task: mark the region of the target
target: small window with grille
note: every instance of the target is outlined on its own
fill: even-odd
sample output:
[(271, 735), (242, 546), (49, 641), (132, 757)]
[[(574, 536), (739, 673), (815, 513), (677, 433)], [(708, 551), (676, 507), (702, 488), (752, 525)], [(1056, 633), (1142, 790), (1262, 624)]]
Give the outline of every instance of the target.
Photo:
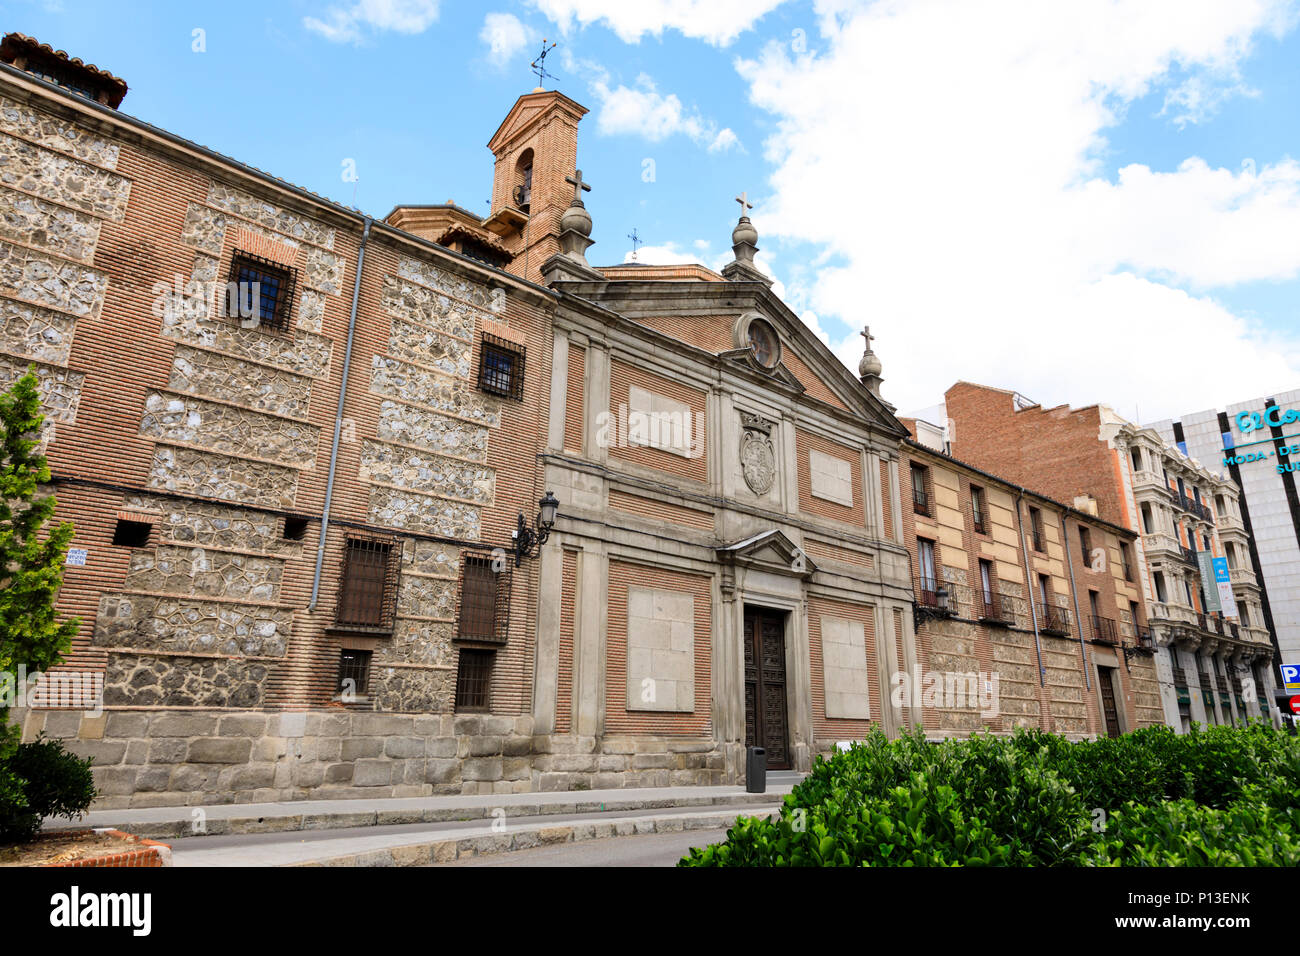
[(238, 320), (244, 328), (257, 328), (267, 331), (283, 332), (289, 329), (295, 285), (294, 270), (250, 253), (238, 252), (233, 255), (225, 306), (227, 317)]
[(492, 650), (472, 648), (462, 648), (459, 653), (459, 662), (456, 689), (456, 711), (485, 711), (489, 709), (491, 671), (496, 652)]
[(525, 361), (525, 348), (508, 340), (484, 333), (480, 345), (479, 387), (484, 391), (519, 401), (522, 397)]
[(368, 681), (372, 652), (367, 650), (345, 649), (341, 651), (339, 667), (337, 692), (343, 699), (363, 697), (368, 693)]
[(489, 554), (464, 553), (462, 557), (460, 600), (457, 635), (458, 640), (502, 644), (506, 642), (508, 631), (509, 562), (496, 560)]
[(354, 534), (349, 535), (346, 544), (336, 617), (336, 624), (347, 627), (388, 630), (392, 627), (396, 589), (397, 563), (394, 559), (392, 539)]

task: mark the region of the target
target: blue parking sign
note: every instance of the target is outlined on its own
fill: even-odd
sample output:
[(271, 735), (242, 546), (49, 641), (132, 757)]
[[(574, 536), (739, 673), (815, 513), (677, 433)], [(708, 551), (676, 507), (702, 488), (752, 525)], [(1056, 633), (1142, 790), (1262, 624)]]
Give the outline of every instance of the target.
[(1285, 689), (1290, 690), (1300, 690), (1300, 665), (1283, 664), (1281, 668)]

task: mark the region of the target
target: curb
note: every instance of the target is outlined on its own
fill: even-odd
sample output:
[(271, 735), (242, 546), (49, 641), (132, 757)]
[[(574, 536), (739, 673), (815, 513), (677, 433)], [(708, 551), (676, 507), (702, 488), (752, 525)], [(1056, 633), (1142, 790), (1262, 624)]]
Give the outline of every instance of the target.
[(152, 867), (169, 867), (173, 865), (171, 847), (166, 844), (110, 828), (94, 828), (93, 830), (67, 831), (73, 833), (94, 833), (113, 837), (136, 847), (119, 853), (55, 863), (45, 865), (50, 868)]
[[(508, 817), (532, 817), (549, 815), (668, 809), (696, 806), (703, 808), (720, 805), (748, 804), (778, 808), (784, 802), (785, 792), (758, 794), (735, 794), (655, 799), (513, 803), (497, 807), (487, 804), (465, 807), (402, 808), (315, 813), (289, 813), (257, 817), (206, 817), (202, 830), (194, 830), (195, 822), (192, 818), (129, 823), (129, 830), (138, 836), (159, 839), (256, 834), (428, 823), (470, 822), (491, 818), (500, 810)], [(205, 809), (196, 806), (189, 811)]]
[[(730, 827), (741, 814), (730, 812), (625, 819), (613, 822), (574, 823), (553, 827), (535, 827), (507, 834), (435, 840), (287, 864), (283, 866), (369, 867), (401, 867), (448, 863), (460, 859), (498, 854), (549, 846), (628, 836)], [(777, 806), (753, 815), (759, 817), (770, 817), (780, 811)]]

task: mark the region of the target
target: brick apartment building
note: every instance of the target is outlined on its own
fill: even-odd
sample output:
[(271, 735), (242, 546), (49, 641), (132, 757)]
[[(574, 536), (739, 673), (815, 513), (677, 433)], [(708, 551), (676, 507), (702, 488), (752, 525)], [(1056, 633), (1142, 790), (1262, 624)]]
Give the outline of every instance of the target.
[(1165, 722), (1136, 565), (1136, 532), (1012, 483), (944, 454), (942, 430), (912, 419), (903, 419), (918, 439), (904, 442), (905, 508), (909, 513), (907, 542), (916, 581), (919, 657), (927, 672), (976, 673), (992, 702), (939, 700), (922, 715), (927, 734), (949, 736), (981, 729), (1004, 733), (1019, 727), (1036, 727), (1074, 737), (1116, 734)]
[[(1250, 541), (1241, 522), (1237, 485), (1167, 444), (1158, 432), (1126, 421), (1105, 406), (1043, 408), (1010, 391), (961, 382), (946, 391), (944, 404), (951, 453), (961, 459), (1031, 485), (1115, 524), (1141, 533), (1135, 544), (1150, 637), (1157, 649), (1156, 664), (1166, 722), (1184, 729), (1192, 722), (1231, 723), (1268, 713), (1276, 678), (1271, 667), (1275, 649), (1261, 613), (1258, 583), (1241, 558)], [(1226, 557), (1238, 570), (1232, 580), (1233, 601), (1222, 601), (1208, 561)]]

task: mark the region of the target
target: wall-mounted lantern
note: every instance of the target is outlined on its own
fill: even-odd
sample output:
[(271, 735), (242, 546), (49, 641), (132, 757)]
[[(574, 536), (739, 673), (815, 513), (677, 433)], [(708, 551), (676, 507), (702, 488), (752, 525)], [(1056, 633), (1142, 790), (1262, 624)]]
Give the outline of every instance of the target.
[(540, 548), (548, 538), (557, 516), (559, 503), (552, 493), (548, 490), (543, 498), (538, 501), (539, 511), (531, 528), (527, 525), (522, 511), (518, 516), (517, 528), (514, 533), (516, 568), (520, 565), (524, 557), (534, 557), (540, 552)]

